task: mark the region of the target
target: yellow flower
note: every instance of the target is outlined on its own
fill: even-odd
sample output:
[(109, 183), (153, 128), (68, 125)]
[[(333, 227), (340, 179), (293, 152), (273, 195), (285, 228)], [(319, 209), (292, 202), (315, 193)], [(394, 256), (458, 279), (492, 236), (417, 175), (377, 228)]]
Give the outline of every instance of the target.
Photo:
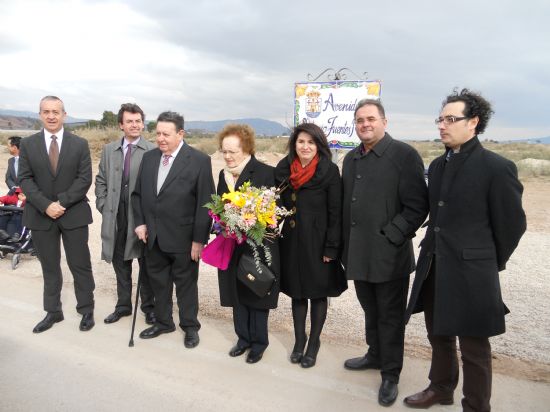
[(274, 214), (272, 213), (268, 214), (263, 218), (268, 226), (273, 225), (276, 223), (276, 218)]
[(241, 208), (245, 205), (246, 200), (244, 196), (239, 192), (231, 191), (231, 192), (223, 194), (222, 199), (223, 201), (228, 200), (235, 205)]

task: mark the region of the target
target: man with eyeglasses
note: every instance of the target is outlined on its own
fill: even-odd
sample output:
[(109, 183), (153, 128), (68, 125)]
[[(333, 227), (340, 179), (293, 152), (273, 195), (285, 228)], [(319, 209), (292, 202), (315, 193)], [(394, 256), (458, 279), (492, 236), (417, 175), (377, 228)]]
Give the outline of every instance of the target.
[(407, 322), (412, 313), (424, 311), (426, 328), (432, 351), (429, 388), (404, 399), (405, 404), (414, 408), (428, 408), (435, 404), (449, 405), (453, 403), (453, 394), (458, 383), (459, 375), (456, 342), (458, 336), (463, 366), (463, 393), (462, 406), (464, 411), (490, 411), (491, 382), (492, 378), (490, 337), (505, 333), (505, 314), (509, 312), (502, 299), (499, 281), (499, 271), (503, 270), (526, 228), (526, 218), (522, 206), (522, 186), (517, 177), (517, 170), (514, 163), (484, 148), (478, 140), (478, 135), (484, 132), (493, 111), (489, 102), (478, 94), (465, 89), (448, 96), (443, 103), (440, 116), (436, 121), (446, 152), (433, 161), (428, 169), (430, 216), (426, 235), (422, 243), (416, 274), (406, 315)]
[(387, 121), (384, 108), (379, 100), (363, 99), (356, 105), (354, 121), (361, 144), (345, 156), (342, 172), (344, 197), (343, 204), (343, 227), (344, 249), (342, 258), (348, 279), (353, 280), (358, 299), (365, 313), (365, 328), (368, 351), (364, 356), (346, 360), (343, 366), (351, 370), (380, 369), (382, 380), (379, 390), (378, 401), (383, 407), (392, 405), (398, 394), (398, 383), (403, 363), (405, 323), (404, 319), (410, 274), (416, 267), (411, 239), (428, 214), (428, 199), (422, 159), (413, 147), (393, 139), (386, 131)]

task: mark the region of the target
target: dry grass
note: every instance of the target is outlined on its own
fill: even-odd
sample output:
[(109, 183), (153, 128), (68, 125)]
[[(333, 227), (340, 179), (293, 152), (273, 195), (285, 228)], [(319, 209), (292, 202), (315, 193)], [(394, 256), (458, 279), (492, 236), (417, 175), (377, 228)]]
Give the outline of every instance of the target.
[[(537, 177), (550, 177), (550, 145), (519, 143), (506, 143), (482, 142), (485, 147), (517, 163), (519, 173), (522, 178)], [(75, 131), (75, 133), (87, 139), (89, 143), (93, 159), (98, 160), (104, 145), (122, 137), (119, 128), (95, 129), (82, 128)], [(430, 141), (406, 141), (418, 151), (426, 165), (442, 154), (443, 150), (441, 143)], [(192, 133), (186, 136), (186, 141), (192, 146), (210, 155), (218, 150), (217, 140), (213, 134), (200, 134)], [(271, 138), (256, 138), (256, 152), (283, 154), (287, 152), (287, 146), (288, 138), (280, 137)], [(9, 136), (16, 134), (10, 131), (0, 131), (0, 143), (5, 145)], [(144, 137), (154, 142), (155, 138), (154, 134), (145, 132)], [(17, 132), (18, 135), (27, 136), (37, 131), (29, 131), (27, 132)]]
[[(76, 134), (88, 140), (93, 159), (99, 159), (103, 146), (106, 144), (121, 138), (121, 133), (119, 129), (115, 128), (111, 128), (101, 129), (103, 128), (91, 129), (83, 128), (75, 131)], [(217, 140), (214, 135), (208, 134), (188, 134), (185, 138), (186, 142), (195, 148), (210, 155), (214, 154), (218, 149), (218, 145)], [(256, 151), (261, 152), (286, 153), (287, 138), (276, 137), (272, 138), (256, 138)], [(144, 132), (144, 137), (154, 143), (155, 137), (153, 133)]]

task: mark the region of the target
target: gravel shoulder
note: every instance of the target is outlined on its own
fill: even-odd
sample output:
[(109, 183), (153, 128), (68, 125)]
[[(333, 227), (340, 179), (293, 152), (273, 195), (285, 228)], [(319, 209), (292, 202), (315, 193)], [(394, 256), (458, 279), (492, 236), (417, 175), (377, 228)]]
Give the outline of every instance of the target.
[[(528, 219), (528, 230), (510, 261), (506, 270), (500, 274), (504, 299), (511, 312), (507, 317), (507, 333), (491, 339), (494, 355), (494, 369), (496, 373), (518, 378), (550, 383), (550, 329), (547, 324), (550, 317), (550, 254), (550, 180), (536, 179), (524, 181), (524, 205)], [(364, 316), (350, 282), (349, 288), (341, 297), (331, 300), (327, 321), (322, 338), (325, 342), (356, 347), (364, 349)], [(96, 321), (100, 321), (113, 309), (116, 293), (116, 283), (111, 265), (101, 261), (100, 227), (101, 217), (94, 208), (94, 222), (90, 228), (90, 246), (97, 293), (111, 298), (111, 304), (104, 302), (96, 308)], [(200, 316), (208, 320), (231, 322), (231, 311), (220, 307), (216, 271), (207, 265), (201, 264), (199, 282)], [(406, 343), (406, 354), (408, 358), (429, 359), (430, 353), (422, 315), (414, 315), (407, 328)], [(292, 321), (289, 298), (281, 295), (278, 309), (270, 313), (270, 331), (292, 337)], [(40, 265), (35, 258), (25, 255), (14, 273), (30, 282), (42, 283)], [(62, 266), (64, 274), (64, 294), (72, 291), (72, 278), (64, 260)], [(281, 156), (273, 154), (259, 154), (260, 159), (274, 165)], [(0, 176), (4, 176), (8, 153), (0, 153)], [(213, 165), (215, 179), (222, 165), (221, 159), (214, 154)], [(0, 273), (11, 271), (9, 261), (0, 261)], [(89, 193), (90, 203), (94, 205), (93, 184)], [(423, 234), (419, 232), (414, 242), (419, 242)], [(94, 177), (97, 169), (97, 163), (94, 167)]]

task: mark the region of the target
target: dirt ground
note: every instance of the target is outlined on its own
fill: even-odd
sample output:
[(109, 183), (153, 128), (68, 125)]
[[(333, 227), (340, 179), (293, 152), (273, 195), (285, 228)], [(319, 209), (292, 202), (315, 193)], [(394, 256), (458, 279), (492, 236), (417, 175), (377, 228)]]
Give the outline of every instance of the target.
[[(510, 261), (507, 270), (500, 274), (504, 299), (511, 312), (507, 317), (507, 334), (491, 338), (495, 372), (518, 378), (550, 383), (550, 329), (547, 324), (550, 317), (550, 304), (547, 298), (550, 294), (550, 260), (548, 252), (550, 248), (550, 180), (534, 179), (524, 181), (524, 206), (528, 219), (528, 230)], [(349, 288), (341, 297), (331, 300), (327, 322), (323, 334), (324, 341), (355, 346), (364, 344), (364, 317), (350, 282)], [(199, 283), (200, 316), (231, 321), (231, 311), (219, 306), (216, 270), (201, 263)], [(112, 266), (100, 260), (100, 229), (101, 217), (94, 209), (94, 220), (90, 232), (90, 246), (97, 292), (111, 294), (114, 307), (116, 292), (116, 286)], [(407, 328), (406, 347), (406, 357), (429, 359), (430, 353), (422, 315), (414, 315)], [(292, 321), (289, 298), (281, 294), (278, 310), (273, 310), (270, 316), (270, 330), (292, 334)], [(41, 283), (41, 272), (38, 260), (25, 255), (17, 269), (30, 279)], [(4, 175), (9, 155), (6, 149), (0, 149), (0, 174), (2, 178), (0, 193), (5, 193)], [(257, 157), (269, 164), (276, 164), (282, 155), (261, 152)], [(215, 181), (223, 164), (219, 155), (212, 156)], [(96, 308), (97, 320), (111, 312), (112, 307)], [(72, 287), (72, 280), (67, 267), (63, 265), (65, 276), (65, 288)], [(11, 269), (7, 260), (0, 263), (0, 272)], [(95, 200), (93, 183), (89, 195), (92, 208)], [(415, 239), (416, 244), (422, 239), (423, 233), (418, 233)], [(94, 178), (97, 171), (97, 162), (94, 166)]]

